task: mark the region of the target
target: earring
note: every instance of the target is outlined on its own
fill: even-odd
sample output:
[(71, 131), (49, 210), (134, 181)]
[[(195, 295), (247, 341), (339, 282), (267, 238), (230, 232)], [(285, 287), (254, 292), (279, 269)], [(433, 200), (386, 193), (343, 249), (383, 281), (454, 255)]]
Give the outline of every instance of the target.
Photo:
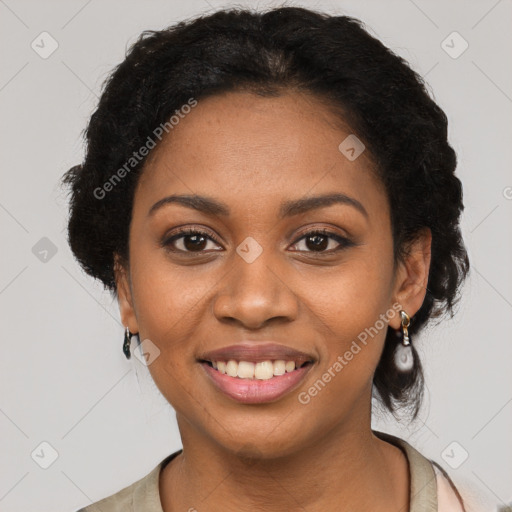
[(130, 331), (128, 327), (126, 327), (123, 346), (123, 351), (127, 359), (130, 359), (131, 355), (130, 348), (131, 342), (131, 338), (133, 335)]
[(410, 318), (405, 311), (401, 310), (400, 309), (402, 334), (402, 343), (397, 346), (395, 351), (394, 358), (395, 364), (399, 372), (408, 372), (412, 370), (414, 363), (412, 348), (408, 332), (408, 328), (410, 324)]

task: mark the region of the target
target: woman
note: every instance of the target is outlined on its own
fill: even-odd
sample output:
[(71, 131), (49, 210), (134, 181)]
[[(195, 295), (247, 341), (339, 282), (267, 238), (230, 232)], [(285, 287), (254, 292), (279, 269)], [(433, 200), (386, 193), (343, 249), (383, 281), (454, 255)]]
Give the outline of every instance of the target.
[(71, 189), (69, 243), (79, 263), (117, 297), (125, 330), (123, 350), (130, 359), (130, 339), (135, 333), (155, 384), (175, 410), (184, 449), (165, 458), (151, 473), (119, 492), (81, 510), (112, 511), (322, 510), (427, 511), (465, 510), (464, 501), (443, 468), (425, 457), (403, 439), (370, 429), (372, 391), (390, 412), (418, 414), (423, 388), (422, 368), (413, 340), (433, 318), (452, 312), (470, 265), (457, 223), (463, 208), (461, 183), (455, 175), (456, 155), (447, 141), (447, 117), (428, 95), (420, 77), (403, 60), (366, 32), (358, 19), (323, 14), (300, 8), (279, 8), (263, 13), (235, 10), (221, 11), (159, 31), (145, 31), (110, 77), (87, 129), (87, 152), (83, 164), (70, 169), (63, 180)]

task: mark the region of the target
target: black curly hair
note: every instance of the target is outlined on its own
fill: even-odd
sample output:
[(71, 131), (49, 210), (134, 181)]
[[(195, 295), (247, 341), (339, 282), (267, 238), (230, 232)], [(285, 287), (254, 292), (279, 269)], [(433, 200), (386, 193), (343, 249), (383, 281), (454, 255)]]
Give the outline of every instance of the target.
[[(456, 154), (447, 141), (447, 116), (430, 96), (423, 80), (405, 61), (368, 33), (360, 20), (347, 16), (334, 16), (298, 7), (281, 7), (262, 12), (236, 8), (223, 10), (178, 23), (163, 30), (143, 32), (105, 82), (99, 103), (85, 131), (86, 153), (82, 164), (73, 167), (62, 177), (62, 183), (70, 188), (69, 244), (76, 258), (86, 272), (99, 280), (117, 297), (114, 254), (128, 262), (128, 242), (134, 191), (148, 156), (132, 160), (136, 150), (145, 146), (157, 127), (165, 125), (185, 104), (223, 92), (246, 90), (265, 96), (277, 95), (285, 89), (307, 92), (323, 100), (365, 145), (387, 192), (390, 205), (395, 264), (403, 259), (410, 244), (425, 227), (432, 231), (431, 262), (425, 301), (411, 320), (409, 332), (413, 340), (429, 320), (452, 312), (460, 297), (460, 286), (469, 271), (469, 261), (458, 224), (463, 207), (461, 181), (455, 176)], [(413, 343), (414, 369), (409, 373), (398, 373), (392, 358), (398, 340), (394, 329), (388, 328), (384, 349), (372, 382), (382, 404), (392, 413), (412, 407), (412, 418), (416, 417), (421, 405), (424, 385), (422, 367)], [(125, 168), (129, 160), (133, 169)]]

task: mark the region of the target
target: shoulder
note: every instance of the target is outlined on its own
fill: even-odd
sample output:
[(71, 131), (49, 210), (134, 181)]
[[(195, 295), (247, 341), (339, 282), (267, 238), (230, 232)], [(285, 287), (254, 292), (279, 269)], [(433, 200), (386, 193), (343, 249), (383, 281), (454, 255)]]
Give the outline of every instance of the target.
[(434, 509), (438, 512), (467, 512), (464, 501), (459, 491), (450, 477), (443, 467), (433, 460), (426, 457), (404, 440), (401, 440), (403, 445), (407, 450), (411, 467), (411, 472), (421, 470), (425, 475), (431, 485), (432, 493), (432, 499), (435, 494), (435, 500), (438, 506)]
[[(157, 477), (159, 473), (159, 465), (149, 473), (135, 482), (117, 492), (79, 510), (78, 512), (115, 512), (128, 511), (133, 512), (137, 510), (135, 503), (136, 501), (136, 496), (140, 497), (144, 495), (146, 500), (153, 493), (154, 495), (155, 486), (158, 482)], [(148, 512), (161, 512), (156, 508), (151, 508), (147, 507)]]
[(446, 472), (440, 465), (433, 461), (431, 461), (436, 477), (438, 508), (438, 512), (465, 512), (461, 495)]
[(406, 456), (409, 465), (410, 483), (410, 511), (447, 512), (467, 512), (461, 495), (445, 470), (436, 462), (426, 457), (405, 440), (390, 434), (374, 431), (377, 436), (401, 448)]
[(123, 488), (117, 492), (85, 507), (76, 512), (163, 512), (160, 499), (159, 484), (159, 478), (162, 468), (182, 450), (179, 450), (165, 458), (147, 474), (132, 484)]
[(135, 490), (149, 475), (115, 493), (79, 510), (78, 512), (111, 512), (123, 510), (129, 511), (133, 511), (133, 495)]

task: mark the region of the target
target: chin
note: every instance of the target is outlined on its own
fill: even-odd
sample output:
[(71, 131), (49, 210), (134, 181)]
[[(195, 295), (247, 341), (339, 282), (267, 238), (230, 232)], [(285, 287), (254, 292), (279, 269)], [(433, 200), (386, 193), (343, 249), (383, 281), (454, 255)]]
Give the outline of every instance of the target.
[(246, 461), (271, 460), (291, 456), (303, 450), (304, 446), (308, 444), (308, 438), (307, 433), (304, 428), (299, 425), (294, 428), (287, 427), (282, 429), (274, 425), (264, 429), (257, 429), (257, 422), (253, 421), (252, 425), (245, 429), (234, 430), (218, 432), (219, 436), (216, 440), (219, 445), (229, 453)]

